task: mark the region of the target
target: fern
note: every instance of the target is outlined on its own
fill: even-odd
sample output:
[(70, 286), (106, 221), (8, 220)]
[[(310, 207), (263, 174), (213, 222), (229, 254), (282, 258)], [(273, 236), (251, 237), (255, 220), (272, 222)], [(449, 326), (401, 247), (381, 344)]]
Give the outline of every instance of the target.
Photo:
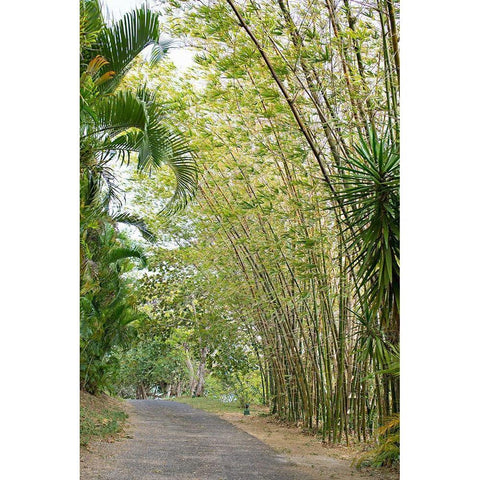
[(400, 418), (399, 414), (395, 414), (387, 420), (385, 424), (378, 428), (377, 432), (379, 435), (379, 443), (377, 447), (365, 453), (355, 460), (355, 467), (360, 468), (365, 466), (380, 467), (393, 467), (399, 465), (400, 457)]

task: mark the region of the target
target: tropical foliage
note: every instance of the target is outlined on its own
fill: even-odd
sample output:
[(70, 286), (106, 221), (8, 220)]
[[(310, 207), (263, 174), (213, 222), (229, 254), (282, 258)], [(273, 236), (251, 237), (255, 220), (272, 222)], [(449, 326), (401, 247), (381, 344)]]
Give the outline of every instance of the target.
[(100, 5), (97, 0), (85, 0), (81, 2), (80, 63), (81, 67), (80, 124), (80, 196), (81, 311), (81, 386), (93, 394), (105, 384), (111, 349), (130, 339), (133, 331), (130, 327), (139, 317), (135, 304), (135, 297), (128, 288), (128, 283), (122, 276), (131, 266), (127, 259), (139, 259), (145, 267), (145, 257), (139, 249), (131, 246), (119, 233), (118, 225), (122, 223), (136, 226), (144, 236), (150, 240), (154, 238), (140, 217), (122, 211), (122, 193), (117, 179), (119, 163), (129, 163), (131, 155), (135, 155), (138, 169), (152, 169), (166, 163), (175, 173), (177, 184), (176, 190), (169, 204), (170, 209), (178, 208), (192, 196), (196, 183), (195, 163), (187, 143), (163, 122), (164, 114), (154, 95), (141, 86), (128, 89), (122, 88), (122, 81), (138, 54), (148, 46), (153, 44), (152, 57), (157, 62), (166, 46), (159, 41), (158, 15), (144, 7), (127, 14), (113, 25), (108, 25), (103, 18)]
[[(158, 216), (158, 205), (167, 205), (172, 193), (184, 207), (193, 190), (193, 166), (187, 168), (188, 186), (182, 195), (173, 192), (184, 185), (177, 171), (137, 172), (126, 187), (144, 231), (153, 233), (158, 242), (142, 244), (149, 257), (149, 271), (135, 281), (137, 310), (144, 316), (136, 328), (138, 339), (115, 354), (116, 361), (130, 372), (144, 364), (149, 366), (129, 378), (144, 378), (147, 392), (208, 394), (208, 382), (244, 399), (257, 395), (279, 417), (313, 430), (326, 442), (366, 441), (383, 437), (382, 459), (376, 463), (395, 464), (398, 458), (400, 395), (399, 350), (400, 346), (399, 117), (400, 62), (398, 52), (398, 2), (390, 0), (308, 2), (303, 0), (271, 1), (232, 0), (204, 2), (171, 0), (162, 4), (162, 21), (171, 36), (185, 40), (196, 53), (193, 67), (181, 73), (168, 61), (132, 69), (124, 81), (125, 90), (154, 111), (159, 91), (170, 122), (183, 128), (198, 159), (198, 189), (196, 200), (168, 219)], [(139, 120), (135, 125), (138, 130), (95, 135), (95, 152), (118, 151), (136, 144), (140, 169), (156, 164), (145, 152), (155, 152), (155, 146), (143, 149), (145, 125)], [(94, 92), (100, 99), (107, 91), (115, 96), (117, 85), (109, 91), (107, 79)], [(102, 192), (114, 194), (106, 169)], [(95, 118), (104, 118), (101, 100), (95, 100), (97, 113)], [(109, 67), (104, 65), (92, 82), (103, 79)], [(138, 392), (133, 382), (128, 389)]]

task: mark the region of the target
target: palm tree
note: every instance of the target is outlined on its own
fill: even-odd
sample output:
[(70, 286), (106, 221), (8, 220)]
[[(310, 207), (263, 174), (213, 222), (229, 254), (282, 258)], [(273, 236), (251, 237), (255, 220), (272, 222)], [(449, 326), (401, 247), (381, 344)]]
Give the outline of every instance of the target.
[[(118, 162), (129, 162), (134, 153), (138, 169), (154, 169), (166, 163), (173, 171), (177, 180), (176, 192), (165, 209), (170, 212), (183, 206), (194, 195), (197, 172), (194, 157), (186, 141), (166, 125), (161, 108), (154, 95), (141, 86), (135, 89), (122, 88), (122, 80), (132, 66), (135, 59), (147, 46), (152, 45), (152, 61), (159, 61), (168, 44), (159, 41), (159, 28), (158, 15), (144, 6), (129, 13), (112, 25), (107, 25), (103, 18), (98, 0), (82, 0), (80, 6), (81, 19), (80, 36), (81, 93), (80, 104), (80, 207), (81, 298), (80, 302), (81, 334), (81, 387), (93, 394), (107, 384), (109, 355), (114, 346), (128, 341), (134, 331), (130, 326), (140, 316), (135, 308), (135, 298), (126, 279), (121, 276), (132, 264), (132, 260), (137, 259), (145, 266), (145, 258), (139, 249), (128, 245), (116, 229), (119, 222), (136, 226), (147, 239), (154, 238), (141, 218), (120, 211), (121, 202), (115, 167)], [(111, 208), (117, 200), (117, 209)]]
[(180, 208), (194, 195), (197, 171), (192, 152), (185, 140), (162, 122), (164, 116), (155, 96), (141, 86), (134, 91), (120, 89), (121, 82), (132, 66), (135, 59), (147, 46), (152, 46), (151, 61), (157, 62), (166, 51), (170, 42), (160, 42), (158, 15), (144, 6), (126, 14), (118, 21), (110, 26), (105, 23), (98, 0), (81, 0), (81, 82), (80, 134), (81, 154), (80, 161), (82, 182), (95, 183), (99, 189), (107, 187), (111, 194), (115, 195), (117, 187), (112, 166), (114, 160), (129, 161), (132, 153), (138, 154), (137, 168), (141, 169), (158, 167), (166, 163), (173, 170), (177, 180), (176, 192), (169, 205), (169, 209)]

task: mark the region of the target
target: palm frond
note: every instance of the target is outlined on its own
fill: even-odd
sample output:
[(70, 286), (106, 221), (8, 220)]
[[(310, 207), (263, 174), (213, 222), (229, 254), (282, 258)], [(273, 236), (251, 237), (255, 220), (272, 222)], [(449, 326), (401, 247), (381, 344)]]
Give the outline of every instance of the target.
[(162, 113), (152, 94), (141, 89), (137, 92), (122, 91), (102, 98), (98, 103), (95, 109), (98, 120), (93, 133), (91, 127), (84, 132), (84, 138), (89, 135), (96, 134), (100, 136), (102, 140), (97, 147), (97, 151), (110, 152), (114, 155), (118, 155), (122, 161), (129, 161), (131, 152), (138, 152), (138, 169), (143, 170), (160, 166), (166, 164), (173, 170), (177, 183), (176, 192), (164, 211), (173, 211), (184, 206), (186, 202), (194, 196), (197, 184), (197, 168), (193, 153), (188, 144), (183, 137), (162, 124)]
[(137, 247), (119, 247), (111, 250), (108, 254), (105, 259), (106, 263), (114, 263), (120, 261), (120, 260), (136, 258), (140, 260), (143, 268), (147, 266), (147, 260), (144, 253)]
[(153, 45), (149, 60), (151, 64), (156, 64), (160, 62), (165, 56), (170, 48), (173, 46), (174, 42), (171, 40), (160, 40), (154, 45)]
[(169, 44), (168, 42), (160, 42), (159, 14), (150, 10), (145, 5), (125, 14), (123, 17), (111, 26), (103, 28), (98, 36), (96, 44), (96, 49), (98, 53), (107, 59), (110, 63), (111, 70), (115, 71), (115, 76), (109, 81), (103, 84), (101, 88), (103, 92), (112, 92), (118, 85), (131, 65), (132, 61), (149, 45), (156, 45), (154, 61), (160, 59), (160, 52), (167, 49)]
[(122, 212), (120, 213), (112, 214), (112, 219), (114, 222), (121, 223), (132, 226), (136, 227), (140, 232), (145, 239), (151, 242), (155, 242), (156, 237), (152, 231), (148, 227), (143, 219), (133, 214)]

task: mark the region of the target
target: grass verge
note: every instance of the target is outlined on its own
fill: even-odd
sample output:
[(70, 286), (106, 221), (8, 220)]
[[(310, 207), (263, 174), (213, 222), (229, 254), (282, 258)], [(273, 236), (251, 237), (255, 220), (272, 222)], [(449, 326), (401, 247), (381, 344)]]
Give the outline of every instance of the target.
[[(240, 407), (236, 402), (226, 403), (218, 399), (209, 397), (190, 397), (187, 396), (183, 397), (178, 397), (171, 399), (174, 401), (187, 404), (193, 407), (212, 413), (220, 414), (225, 413), (236, 413), (243, 412), (243, 407)], [(249, 408), (251, 414), (255, 414), (261, 411), (254, 405)]]
[(89, 394), (85, 392), (80, 392), (80, 443), (81, 447), (87, 447), (92, 440), (104, 439), (112, 441), (118, 438), (123, 434), (126, 420), (128, 416), (122, 401), (105, 395), (95, 396)]

